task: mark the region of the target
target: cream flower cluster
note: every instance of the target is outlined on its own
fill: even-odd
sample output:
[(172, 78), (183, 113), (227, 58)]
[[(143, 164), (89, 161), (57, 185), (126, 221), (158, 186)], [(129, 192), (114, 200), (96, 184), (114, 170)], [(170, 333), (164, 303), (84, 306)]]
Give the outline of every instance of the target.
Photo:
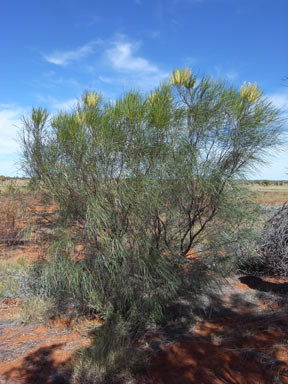
[(257, 102), (262, 95), (262, 92), (256, 83), (252, 84), (249, 81), (247, 85), (246, 82), (246, 80), (241, 87), (240, 90), (240, 97), (247, 100), (251, 103)]
[(171, 84), (175, 86), (180, 86), (184, 85), (187, 88), (191, 88), (194, 86), (196, 79), (197, 78), (193, 77), (191, 70), (187, 68), (185, 68), (181, 70), (177, 69), (172, 73), (171, 74)]

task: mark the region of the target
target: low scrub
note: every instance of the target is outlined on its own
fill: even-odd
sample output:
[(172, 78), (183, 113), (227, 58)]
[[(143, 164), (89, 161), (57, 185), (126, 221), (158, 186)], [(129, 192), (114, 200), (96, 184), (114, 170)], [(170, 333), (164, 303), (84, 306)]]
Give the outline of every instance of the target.
[(20, 215), (19, 208), (19, 204), (15, 199), (3, 198), (1, 202), (1, 209), (0, 213), (1, 217), (0, 224), (0, 243), (8, 245), (12, 245), (16, 243), (19, 237), (20, 229), (17, 221)]
[(108, 309), (101, 303), (99, 295), (97, 295), (97, 290), (99, 283), (93, 261), (82, 260), (77, 262), (65, 257), (60, 257), (54, 256), (49, 261), (45, 261), (39, 264), (34, 265), (35, 281), (34, 289), (36, 294), (46, 299), (53, 298), (57, 307), (59, 312), (74, 308), (76, 313), (81, 314), (87, 314), (92, 311), (100, 313), (105, 318), (105, 313)]
[(264, 261), (264, 268), (271, 274), (275, 274), (287, 277), (288, 275), (288, 206), (286, 202), (281, 208), (277, 210), (274, 214), (266, 223), (263, 230), (262, 235), (262, 242), (261, 251), (263, 255)]
[(54, 310), (55, 306), (52, 299), (47, 299), (45, 300), (39, 297), (35, 296), (31, 296), (27, 298), (21, 303), (19, 315), (21, 322), (25, 324), (33, 322), (38, 323), (46, 323), (53, 315)]
[(23, 259), (21, 258), (14, 262), (4, 261), (0, 261), (0, 301), (9, 298), (20, 298), (25, 299), (33, 294), (33, 285), (35, 284), (35, 280), (33, 272), (31, 266)]
[(14, 183), (10, 183), (1, 190), (0, 191), (0, 244), (4, 244), (7, 246), (11, 246), (16, 244), (23, 240), (27, 236), (28, 230), (27, 222), (29, 218), (27, 207), (27, 202), (25, 198), (25, 194), (23, 189), (21, 189), (16, 185)]

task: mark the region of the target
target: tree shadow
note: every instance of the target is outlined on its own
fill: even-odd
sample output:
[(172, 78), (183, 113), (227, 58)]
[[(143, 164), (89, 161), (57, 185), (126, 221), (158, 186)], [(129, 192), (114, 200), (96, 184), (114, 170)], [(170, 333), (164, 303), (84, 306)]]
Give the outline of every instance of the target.
[(54, 344), (48, 347), (42, 347), (31, 353), (24, 358), (20, 367), (12, 368), (4, 373), (4, 376), (7, 381), (15, 379), (24, 384), (67, 384), (70, 382), (71, 372), (70, 364), (71, 359), (67, 359), (64, 363), (58, 363), (53, 355), (55, 351), (63, 346), (63, 342), (62, 343)]
[[(287, 312), (283, 311), (274, 312), (262, 309), (259, 313), (259, 305), (248, 300), (249, 295), (247, 291), (231, 293), (228, 306), (224, 296), (211, 294), (209, 305), (206, 309), (206, 320), (202, 310), (202, 321), (191, 330), (191, 323), (192, 317), (182, 322), (182, 327), (166, 327), (163, 331), (163, 335), (159, 335), (157, 345), (157, 334), (150, 346), (157, 348), (157, 353), (153, 354), (149, 372), (145, 379), (145, 384), (218, 384), (222, 383), (237, 384), (270, 384), (278, 382), (282, 384), (288, 384), (288, 357), (287, 353), (288, 331), (288, 319)], [(272, 283), (259, 286), (265, 289), (276, 289)], [(182, 317), (184, 312), (188, 315), (188, 309), (178, 309)], [(275, 284), (278, 288), (283, 292), (282, 284)]]
[(263, 292), (269, 293), (284, 294), (288, 293), (288, 283), (276, 283), (268, 282), (263, 280), (259, 277), (258, 277), (250, 275), (246, 276), (243, 276), (239, 278), (239, 279), (242, 284), (246, 284), (249, 288)]

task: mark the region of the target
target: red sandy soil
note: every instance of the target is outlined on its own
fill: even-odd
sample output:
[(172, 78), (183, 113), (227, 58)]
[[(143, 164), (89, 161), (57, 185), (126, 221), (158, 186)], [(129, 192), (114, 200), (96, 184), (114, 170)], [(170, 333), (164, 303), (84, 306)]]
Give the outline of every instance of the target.
[[(52, 202), (48, 204), (41, 201), (41, 195), (36, 198), (28, 194), (24, 194), (11, 201), (7, 196), (0, 196), (0, 215), (1, 219), (0, 226), (0, 260), (3, 259), (11, 261), (15, 261), (20, 258), (25, 257), (26, 260), (36, 260), (45, 256), (47, 248), (49, 244), (49, 236), (51, 232), (51, 226), (56, 216), (56, 206)], [(32, 231), (29, 238), (19, 236), (22, 230), (30, 226)]]
[(186, 258), (191, 259), (198, 259), (199, 257), (193, 248), (192, 248), (187, 252), (186, 257)]
[[(48, 384), (67, 383), (71, 369), (72, 358), (78, 350), (90, 344), (91, 340), (81, 333), (86, 333), (90, 325), (95, 324), (95, 320), (79, 319), (74, 323), (65, 318), (51, 320), (46, 325), (35, 324), (21, 325), (19, 318), (19, 307), (22, 302), (18, 299), (4, 299), (0, 304), (0, 383), (27, 384), (33, 383)], [(31, 200), (28, 196), (22, 196), (15, 204), (17, 209), (24, 207), (24, 212), (22, 216), (17, 217), (13, 225), (18, 231), (27, 225), (32, 225), (32, 233), (29, 239), (22, 240), (17, 238), (16, 243), (10, 244), (0, 237), (0, 260), (6, 260), (12, 262), (24, 257), (26, 261), (33, 261), (47, 257), (46, 252), (49, 245), (49, 237), (51, 224), (55, 218), (55, 205), (42, 203), (40, 198)], [(5, 197), (1, 196), (1, 208), (5, 207)], [(11, 225), (11, 221), (7, 220), (6, 226)]]
[[(275, 378), (279, 379), (281, 384), (288, 384), (288, 323), (287, 308), (268, 306), (263, 307), (263, 301), (254, 297), (259, 292), (288, 293), (288, 284), (284, 279), (246, 277), (229, 279), (226, 292), (222, 295), (222, 305), (232, 311), (228, 316), (220, 316), (207, 321), (202, 321), (177, 340), (169, 340), (164, 330), (145, 335), (152, 348), (157, 348), (156, 356), (152, 361), (148, 374), (142, 382), (148, 384), (218, 384), (222, 383), (241, 384), (259, 384), (278, 383)], [(19, 326), (14, 323), (17, 312), (18, 300), (9, 300), (0, 304), (0, 383), (26, 384), (30, 383), (57, 384), (70, 382), (70, 370), (76, 350), (91, 343), (89, 338), (82, 335), (83, 323), (70, 323), (61, 319), (55, 319), (44, 325), (33, 325)], [(241, 285), (246, 286), (245, 290), (237, 288)]]
[(0, 308), (0, 383), (19, 384), (41, 383), (46, 384), (69, 383), (69, 379), (72, 363), (75, 359), (75, 353), (80, 349), (89, 345), (91, 341), (88, 336), (88, 326), (99, 325), (101, 322), (97, 320), (78, 319), (77, 322), (62, 318), (51, 319), (46, 325), (36, 324), (21, 325), (17, 318), (18, 312), (17, 303), (10, 300), (8, 303), (2, 302)]
[[(149, 384), (274, 384), (288, 384), (288, 306), (283, 304), (283, 297), (288, 295), (288, 280), (247, 276), (230, 279), (213, 308), (217, 314), (201, 319), (191, 327), (173, 339), (169, 338), (165, 330), (146, 335), (145, 339), (149, 344), (154, 357), (148, 370), (148, 374), (138, 382)], [(17, 320), (19, 299), (0, 302), (0, 384), (62, 384), (71, 382), (71, 367), (75, 359), (75, 353), (81, 348), (90, 344), (92, 340), (82, 334), (90, 322), (83, 319), (77, 323), (71, 323), (63, 319), (55, 319), (44, 325), (32, 324), (21, 326)], [(0, 244), (0, 258), (15, 260), (23, 256), (31, 261), (45, 255), (45, 236), (49, 236), (49, 226), (54, 214), (55, 206), (46, 207), (35, 201), (34, 207), (30, 208), (35, 225), (32, 240), (11, 246)], [(272, 302), (262, 297), (263, 294), (276, 296)], [(187, 258), (198, 258), (192, 249)]]
[(203, 322), (195, 327), (190, 334), (191, 340), (179, 341), (169, 346), (163, 346), (152, 364), (149, 374), (145, 383), (154, 384), (221, 384), (270, 384), (275, 383), (288, 384), (288, 307), (283, 307), (276, 301), (270, 306), (255, 297), (251, 302), (251, 294), (259, 292), (274, 293), (281, 292), (287, 296), (288, 290), (288, 283), (281, 279), (265, 278), (258, 278), (247, 276), (242, 278), (230, 280), (233, 288), (228, 296), (227, 292), (223, 300), (234, 313), (230, 316), (225, 316)]

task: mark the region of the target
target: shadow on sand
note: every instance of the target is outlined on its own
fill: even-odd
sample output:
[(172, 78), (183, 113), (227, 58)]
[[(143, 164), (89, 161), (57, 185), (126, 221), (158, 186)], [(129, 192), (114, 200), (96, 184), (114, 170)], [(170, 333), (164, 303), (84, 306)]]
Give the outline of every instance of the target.
[(15, 380), (15, 383), (32, 384), (66, 384), (70, 382), (71, 373), (69, 367), (70, 359), (60, 364), (56, 362), (55, 353), (63, 344), (59, 343), (60, 344), (54, 344), (48, 347), (44, 347), (40, 348), (26, 356), (23, 360), (23, 362), (20, 367), (12, 368), (3, 375), (8, 382)]

